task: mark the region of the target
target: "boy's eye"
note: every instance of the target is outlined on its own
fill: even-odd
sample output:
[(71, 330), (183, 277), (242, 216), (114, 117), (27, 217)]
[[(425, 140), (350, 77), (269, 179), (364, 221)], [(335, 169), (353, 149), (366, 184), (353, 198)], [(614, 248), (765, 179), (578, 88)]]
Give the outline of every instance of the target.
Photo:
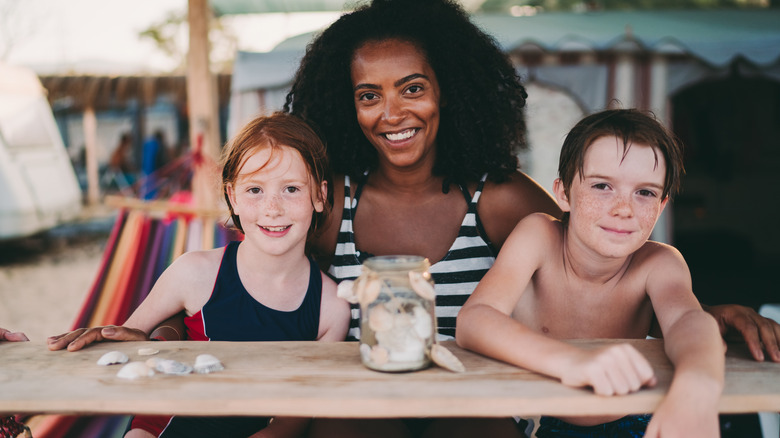
[(656, 195), (656, 193), (650, 190), (644, 189), (642, 189), (637, 192), (640, 196), (647, 197), (655, 197)]
[(592, 185), (592, 188), (599, 190), (605, 190), (609, 188), (608, 184), (604, 183), (599, 183)]

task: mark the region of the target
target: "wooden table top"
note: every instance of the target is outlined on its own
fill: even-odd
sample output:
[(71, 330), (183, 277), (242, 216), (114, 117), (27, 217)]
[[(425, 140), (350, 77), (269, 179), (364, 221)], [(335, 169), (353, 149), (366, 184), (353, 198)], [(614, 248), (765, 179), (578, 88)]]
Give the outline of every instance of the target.
[[(460, 349), (452, 341), (443, 343), (466, 365), (467, 372), (459, 374), (436, 367), (409, 373), (383, 373), (368, 369), (359, 362), (358, 343), (282, 342), (132, 342), (95, 344), (80, 352), (49, 351), (42, 342), (0, 343), (0, 413), (37, 413), (84, 414), (115, 413), (201, 415), (285, 415), (364, 418), (376, 417), (465, 416), (503, 417), (507, 416), (628, 414), (652, 412), (668, 388), (673, 370), (663, 351), (663, 342), (659, 340), (630, 340), (651, 362), (659, 379), (659, 385), (626, 396), (604, 397), (594, 395), (591, 390), (569, 388), (552, 379)], [(720, 411), (726, 413), (780, 411), (780, 364), (752, 361), (743, 345), (730, 345), (727, 357), (727, 375), (724, 393), (720, 401)], [(140, 347), (153, 347), (160, 350), (156, 357), (173, 359), (192, 364), (199, 353), (210, 353), (221, 359), (226, 369), (212, 374), (166, 375), (160, 374), (136, 380), (125, 380), (115, 376), (121, 365), (100, 366), (95, 363), (105, 352), (118, 349), (134, 360), (146, 360), (137, 353)], [(588, 348), (618, 341), (612, 340), (571, 341)]]

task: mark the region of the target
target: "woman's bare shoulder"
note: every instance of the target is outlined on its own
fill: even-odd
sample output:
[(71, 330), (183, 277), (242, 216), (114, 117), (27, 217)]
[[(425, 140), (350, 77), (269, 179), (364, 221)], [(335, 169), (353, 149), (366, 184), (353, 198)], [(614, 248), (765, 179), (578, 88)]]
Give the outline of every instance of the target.
[(518, 222), (530, 214), (535, 213), (545, 213), (556, 218), (561, 217), (561, 210), (551, 195), (532, 179), (520, 171), (511, 174), (507, 181), (499, 182), (486, 181), (478, 206), (479, 217), (488, 236), (493, 244), (499, 248)]

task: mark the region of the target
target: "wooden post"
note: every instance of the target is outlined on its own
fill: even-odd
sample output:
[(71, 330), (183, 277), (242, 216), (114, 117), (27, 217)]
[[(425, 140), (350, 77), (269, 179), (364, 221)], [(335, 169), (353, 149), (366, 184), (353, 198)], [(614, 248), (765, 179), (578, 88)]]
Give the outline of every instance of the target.
[(208, 31), (211, 12), (207, 0), (188, 0), (189, 42), (189, 49), (187, 63), (187, 94), (190, 128), (190, 144), (194, 151), (200, 150), (204, 158), (203, 165), (195, 165), (192, 187), (194, 200), (198, 208), (210, 209), (216, 207), (220, 188), (216, 167), (212, 164), (217, 162), (220, 148), (219, 125), (215, 78), (210, 69)]
[(85, 154), (87, 181), (87, 201), (88, 205), (96, 205), (99, 201), (100, 192), (97, 154), (98, 150), (97, 143), (97, 122), (95, 112), (93, 106), (87, 106), (84, 111), (82, 124), (84, 133), (85, 147)]

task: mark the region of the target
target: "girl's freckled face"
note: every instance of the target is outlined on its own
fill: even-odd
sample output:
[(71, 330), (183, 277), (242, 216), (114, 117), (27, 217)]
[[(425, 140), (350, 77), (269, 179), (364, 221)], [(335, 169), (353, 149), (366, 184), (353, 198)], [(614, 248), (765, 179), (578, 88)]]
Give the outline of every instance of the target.
[(440, 89), (435, 73), (424, 55), (413, 43), (391, 39), (364, 43), (354, 52), (351, 68), (351, 73), (357, 120), (365, 136), (378, 151), (382, 162), (399, 167), (418, 165), (423, 162), (432, 164), (435, 158), (440, 111)]
[(324, 206), (313, 189), (312, 179), (304, 162), (298, 151), (286, 146), (281, 146), (272, 151), (268, 146), (248, 155), (242, 165), (236, 182), (227, 188), (235, 214), (239, 216), (247, 240), (257, 243), (267, 252), (281, 255), (296, 246), (304, 246), (312, 218), (313, 211), (322, 211)]

